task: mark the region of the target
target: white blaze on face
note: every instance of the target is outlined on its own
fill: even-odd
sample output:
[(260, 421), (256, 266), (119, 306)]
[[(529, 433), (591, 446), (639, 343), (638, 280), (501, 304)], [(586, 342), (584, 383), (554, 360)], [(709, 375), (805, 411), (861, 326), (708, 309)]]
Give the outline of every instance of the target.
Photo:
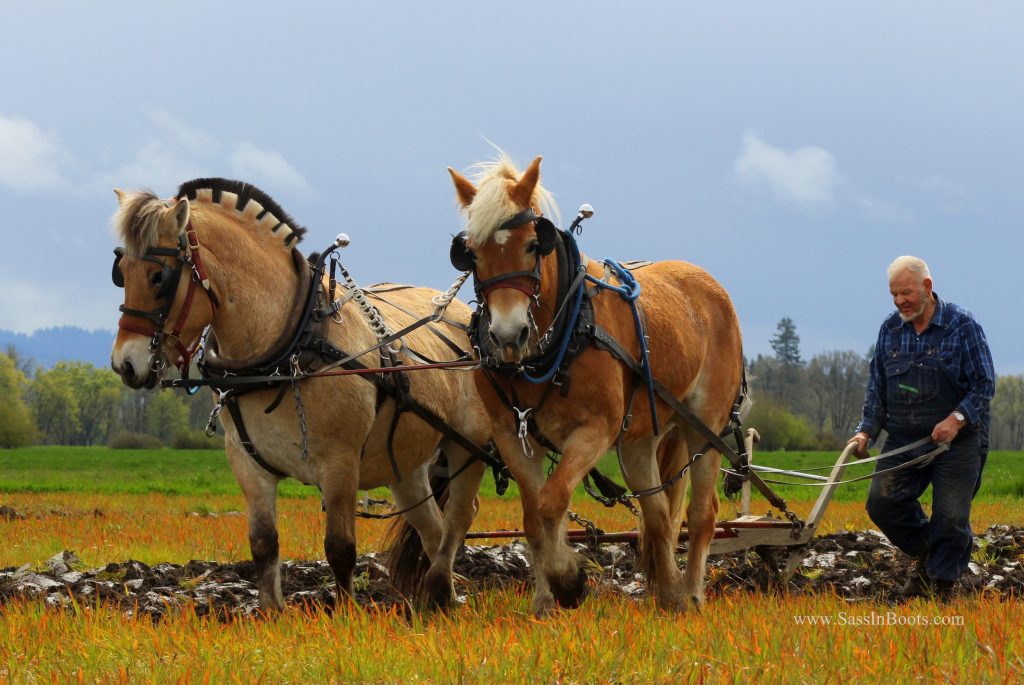
[(530, 315), (531, 300), (519, 291), (508, 289), (494, 291), (490, 296), (488, 306), (491, 316), (489, 332), (497, 346), (504, 361), (509, 362), (519, 361), (525, 356), (532, 331)]

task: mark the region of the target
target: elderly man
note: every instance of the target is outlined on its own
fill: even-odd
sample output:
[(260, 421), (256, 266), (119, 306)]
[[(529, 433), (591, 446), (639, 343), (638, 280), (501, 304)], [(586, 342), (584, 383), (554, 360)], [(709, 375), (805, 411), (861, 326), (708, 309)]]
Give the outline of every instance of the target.
[[(932, 594), (948, 598), (969, 562), (973, 539), (969, 518), (987, 448), (990, 416), (989, 405), (995, 389), (995, 375), (990, 351), (982, 328), (966, 309), (941, 299), (932, 291), (932, 280), (926, 263), (917, 257), (905, 256), (897, 258), (888, 268), (889, 286), (897, 310), (882, 323), (871, 364), (863, 416), (850, 443), (857, 443), (857, 457), (866, 457), (868, 444), (884, 429), (889, 433), (883, 452), (888, 452), (929, 436), (932, 443), (950, 443), (950, 449), (923, 467), (913, 466), (877, 476), (871, 482), (866, 508), (871, 519), (893, 543), (916, 560), (902, 592), (906, 597)], [(876, 472), (895, 467), (934, 448), (930, 444), (877, 462)], [(932, 519), (927, 518), (918, 500), (930, 483), (932, 487)]]

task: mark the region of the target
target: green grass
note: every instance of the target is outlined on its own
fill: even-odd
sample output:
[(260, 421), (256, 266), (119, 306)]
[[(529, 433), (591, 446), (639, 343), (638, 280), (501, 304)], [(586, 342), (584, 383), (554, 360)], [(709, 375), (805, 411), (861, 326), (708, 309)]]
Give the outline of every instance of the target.
[[(238, 493), (239, 489), (222, 450), (115, 450), (104, 447), (78, 447), (40, 446), (20, 449), (0, 450), (0, 493), (25, 492), (73, 492), (103, 494), (224, 495)], [(1024, 452), (994, 452), (989, 458), (978, 500), (991, 500), (1024, 497)], [(783, 469), (795, 470), (832, 465), (838, 455), (830, 452), (765, 452), (755, 454), (756, 463)], [(792, 501), (807, 501), (817, 498), (819, 488), (772, 485), (781, 496)], [(289, 479), (280, 484), (280, 494), (284, 497), (320, 497), (317, 489)], [(834, 497), (840, 501), (859, 501), (866, 496), (868, 481), (840, 486)], [(621, 482), (615, 454), (610, 452), (600, 461), (599, 470)], [(846, 479), (869, 473), (871, 466), (855, 465), (846, 472)], [(482, 495), (495, 497), (493, 478), (488, 475), (484, 480)], [(789, 476), (765, 475), (766, 479), (793, 480)], [(517, 496), (514, 483), (504, 497)]]

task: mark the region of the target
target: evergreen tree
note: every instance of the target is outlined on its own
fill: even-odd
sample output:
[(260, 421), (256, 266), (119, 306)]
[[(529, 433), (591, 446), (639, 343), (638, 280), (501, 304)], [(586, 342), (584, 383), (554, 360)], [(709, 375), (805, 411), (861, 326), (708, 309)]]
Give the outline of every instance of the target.
[(783, 317), (777, 325), (777, 334), (771, 339), (770, 344), (778, 360), (785, 366), (802, 366), (804, 362), (800, 357), (800, 351), (799, 347), (800, 339), (796, 332), (795, 323), (788, 317)]

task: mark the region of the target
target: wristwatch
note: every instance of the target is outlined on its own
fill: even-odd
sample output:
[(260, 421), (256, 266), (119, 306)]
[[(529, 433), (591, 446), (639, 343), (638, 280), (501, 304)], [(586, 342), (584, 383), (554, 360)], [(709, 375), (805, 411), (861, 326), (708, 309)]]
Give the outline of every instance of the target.
[(952, 412), (952, 416), (957, 419), (957, 421), (964, 425), (966, 423), (966, 419), (965, 415), (961, 412), (957, 410)]

